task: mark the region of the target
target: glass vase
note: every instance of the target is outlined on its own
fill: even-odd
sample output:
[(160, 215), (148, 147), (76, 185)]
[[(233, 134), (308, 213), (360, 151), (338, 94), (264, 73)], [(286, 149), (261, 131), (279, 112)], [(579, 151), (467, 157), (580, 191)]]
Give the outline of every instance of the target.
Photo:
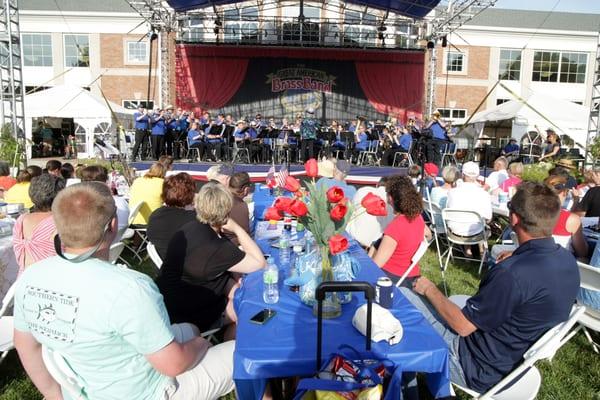
[[(322, 303), (322, 315), (324, 319), (331, 319), (339, 317), (342, 313), (340, 300), (336, 292), (325, 293), (325, 298)], [(321, 282), (333, 281), (334, 277), (331, 259), (329, 255), (329, 248), (326, 246), (320, 246), (321, 262)], [(313, 313), (316, 317), (318, 314), (318, 302), (315, 302), (313, 306)]]

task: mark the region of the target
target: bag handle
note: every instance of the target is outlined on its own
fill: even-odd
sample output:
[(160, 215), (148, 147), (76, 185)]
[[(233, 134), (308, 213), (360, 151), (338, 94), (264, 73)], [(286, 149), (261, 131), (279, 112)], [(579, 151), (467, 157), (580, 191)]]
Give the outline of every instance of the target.
[(322, 303), (325, 298), (326, 293), (331, 292), (364, 292), (365, 297), (367, 300), (367, 318), (366, 341), (366, 348), (368, 352), (371, 348), (371, 329), (372, 307), (372, 302), (375, 296), (375, 291), (373, 287), (370, 283), (362, 281), (344, 282), (327, 281), (320, 283), (315, 292), (315, 297), (317, 301), (317, 316), (318, 320), (317, 333), (317, 346), (316, 369), (318, 372), (321, 368), (322, 348)]

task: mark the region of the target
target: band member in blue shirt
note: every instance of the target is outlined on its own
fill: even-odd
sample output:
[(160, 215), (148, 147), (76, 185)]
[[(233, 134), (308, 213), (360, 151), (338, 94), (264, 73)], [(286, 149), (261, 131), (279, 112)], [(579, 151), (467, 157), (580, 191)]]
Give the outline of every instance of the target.
[[(195, 122), (191, 124), (190, 129), (187, 134), (188, 149), (198, 148), (199, 152), (199, 160), (201, 160), (204, 156), (206, 145), (204, 141), (203, 142), (204, 134), (202, 131), (198, 129), (198, 123)], [(189, 161), (191, 162), (194, 160), (190, 159)]]
[(179, 125), (178, 119), (181, 115), (173, 113), (174, 109), (173, 106), (169, 105), (165, 114), (165, 120), (167, 127), (165, 135), (166, 153), (168, 155), (173, 155), (173, 143), (177, 135), (177, 129)]
[(355, 146), (353, 152), (353, 157), (357, 160), (360, 153), (367, 150), (368, 146), (368, 135), (366, 131), (366, 126), (364, 122), (360, 123), (359, 121), (358, 129), (355, 132)]
[(158, 160), (162, 154), (164, 150), (164, 139), (166, 131), (167, 126), (165, 118), (165, 112), (157, 107), (151, 119), (152, 125), (151, 136), (153, 156), (154, 156), (155, 160)]
[(250, 127), (247, 132), (247, 137), (249, 141), (250, 156), (251, 162), (260, 162), (260, 150), (261, 152), (260, 144), (260, 140), (258, 137), (257, 124), (254, 120), (250, 123)]
[(450, 142), (445, 123), (440, 120), (440, 113), (436, 111), (432, 116), (431, 120), (427, 126), (431, 131), (432, 137), (428, 140), (427, 147), (427, 161), (432, 162), (439, 166), (441, 163), (441, 153), (445, 146)]
[(141, 144), (142, 149), (142, 153), (140, 158), (143, 159), (146, 157), (148, 150), (148, 141), (147, 141), (149, 129), (149, 121), (150, 119), (148, 111), (141, 105), (139, 105), (137, 110), (134, 114), (135, 128), (135, 142), (134, 146), (132, 150), (131, 161), (135, 161), (137, 157), (138, 152)]
[(215, 161), (220, 162), (223, 157), (224, 146), (223, 137), (223, 133), (226, 126), (224, 122), (224, 115), (219, 113), (215, 121), (210, 122), (208, 128), (205, 129), (207, 146), (209, 150), (209, 154)]

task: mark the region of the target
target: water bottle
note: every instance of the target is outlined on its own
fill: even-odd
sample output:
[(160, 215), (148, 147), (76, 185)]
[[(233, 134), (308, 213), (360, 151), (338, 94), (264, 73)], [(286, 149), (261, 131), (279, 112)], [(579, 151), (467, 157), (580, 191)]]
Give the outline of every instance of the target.
[(291, 224), (286, 223), (283, 230), (279, 240), (279, 252), (280, 264), (282, 268), (290, 264), (290, 256), (291, 258), (290, 249)]
[(278, 280), (279, 271), (277, 266), (272, 258), (268, 258), (267, 261), (267, 265), (263, 273), (263, 298), (264, 302), (268, 304), (272, 304), (277, 303), (279, 299)]
[[(295, 276), (300, 275), (302, 259), (302, 245), (293, 245), (293, 255), (294, 255), (290, 270), (290, 278)], [(290, 287), (291, 291), (295, 292), (299, 292), (299, 285), (294, 285)]]

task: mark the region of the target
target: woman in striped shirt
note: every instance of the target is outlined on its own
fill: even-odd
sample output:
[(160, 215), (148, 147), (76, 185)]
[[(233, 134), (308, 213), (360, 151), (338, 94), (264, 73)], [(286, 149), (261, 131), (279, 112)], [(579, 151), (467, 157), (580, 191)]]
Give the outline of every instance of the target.
[(29, 190), (29, 195), (34, 205), (31, 213), (21, 215), (17, 220), (14, 227), (13, 236), (13, 246), (19, 269), (19, 275), (28, 266), (43, 259), (56, 255), (54, 247), (54, 237), (56, 234), (56, 230), (51, 210), (52, 203), (58, 192), (65, 187), (65, 181), (62, 177), (58, 177), (50, 174), (42, 174), (41, 176), (33, 178)]

